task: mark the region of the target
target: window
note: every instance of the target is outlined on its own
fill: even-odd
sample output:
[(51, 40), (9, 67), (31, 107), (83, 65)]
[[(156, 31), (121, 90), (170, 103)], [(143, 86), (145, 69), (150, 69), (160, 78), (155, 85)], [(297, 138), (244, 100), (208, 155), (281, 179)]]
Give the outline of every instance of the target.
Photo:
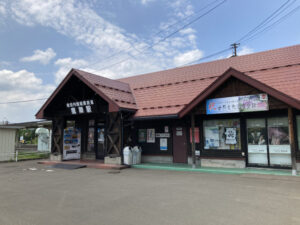
[(238, 119), (220, 119), (216, 120), (205, 120), (203, 125), (204, 129), (204, 138), (205, 140), (204, 149), (208, 149), (231, 150), (237, 150), (241, 149), (240, 132), (240, 120)]

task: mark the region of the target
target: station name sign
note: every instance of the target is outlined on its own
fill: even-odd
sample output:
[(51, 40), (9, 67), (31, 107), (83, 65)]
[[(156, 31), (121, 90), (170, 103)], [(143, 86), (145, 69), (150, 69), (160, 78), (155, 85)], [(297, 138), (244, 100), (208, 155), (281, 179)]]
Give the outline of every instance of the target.
[(206, 101), (206, 114), (218, 114), (233, 113), (248, 112), (263, 111), (267, 111), (269, 110), (268, 99), (268, 95), (266, 94), (256, 94), (254, 95), (237, 96), (222, 98), (210, 99)]
[(84, 100), (82, 101), (72, 102), (66, 103), (66, 107), (70, 109), (72, 115), (87, 113), (92, 113), (92, 105), (94, 105), (94, 100)]

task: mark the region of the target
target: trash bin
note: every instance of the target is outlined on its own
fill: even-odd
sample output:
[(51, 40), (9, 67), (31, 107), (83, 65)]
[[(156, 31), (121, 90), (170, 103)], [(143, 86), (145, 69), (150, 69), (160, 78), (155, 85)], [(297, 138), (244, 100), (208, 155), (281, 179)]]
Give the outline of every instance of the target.
[(128, 165), (132, 165), (133, 163), (133, 153), (131, 149), (129, 148), (131, 147), (126, 146), (123, 150), (124, 164)]
[(133, 156), (134, 154), (133, 159), (134, 157), (133, 161), (133, 164), (140, 164), (141, 162), (141, 153), (142, 151), (140, 147), (136, 146), (134, 146), (132, 150), (133, 152)]
[(133, 158), (132, 163), (134, 164), (138, 164), (138, 150), (137, 146), (136, 146), (132, 148), (132, 154)]

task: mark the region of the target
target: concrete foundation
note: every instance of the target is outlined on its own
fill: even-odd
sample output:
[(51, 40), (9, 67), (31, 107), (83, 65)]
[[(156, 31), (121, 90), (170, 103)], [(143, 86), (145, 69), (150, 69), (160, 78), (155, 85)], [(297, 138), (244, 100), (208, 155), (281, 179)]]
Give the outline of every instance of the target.
[(81, 158), (84, 160), (95, 160), (96, 158), (94, 151), (93, 153), (81, 153)]
[(173, 156), (142, 156), (142, 163), (173, 163)]
[(51, 152), (50, 157), (50, 161), (61, 161), (62, 159), (62, 155), (60, 154), (52, 154)]
[[(201, 162), (199, 158), (196, 158), (196, 166), (200, 166), (201, 164)], [(188, 157), (188, 164), (191, 165), (192, 165), (192, 157)]]
[(121, 165), (122, 163), (121, 157), (114, 157), (106, 156), (104, 159), (104, 163), (106, 164)]
[(204, 167), (215, 167), (232, 168), (244, 168), (246, 167), (246, 163), (245, 160), (236, 160), (218, 159), (201, 159), (201, 166)]

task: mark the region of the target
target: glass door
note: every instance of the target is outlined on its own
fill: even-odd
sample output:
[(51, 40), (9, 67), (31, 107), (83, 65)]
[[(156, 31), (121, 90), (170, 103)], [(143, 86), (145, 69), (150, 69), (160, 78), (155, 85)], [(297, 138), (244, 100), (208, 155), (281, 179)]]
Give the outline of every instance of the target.
[(266, 128), (266, 120), (264, 119), (247, 119), (247, 134), (248, 156), (248, 163), (249, 165), (258, 166), (269, 166), (268, 153), (267, 139)]
[(277, 167), (290, 167), (291, 165), (291, 150), (289, 141), (289, 137), (288, 118), (286, 117), (277, 117), (275, 118), (268, 118), (268, 130), (269, 148), (270, 166)]
[(97, 123), (97, 143), (96, 158), (99, 159), (104, 159), (105, 151), (105, 132), (104, 123)]
[(95, 120), (89, 120), (88, 125), (89, 125), (88, 128), (88, 132), (87, 145), (87, 149), (86, 153), (92, 155), (96, 154), (95, 153), (95, 130), (94, 126)]

